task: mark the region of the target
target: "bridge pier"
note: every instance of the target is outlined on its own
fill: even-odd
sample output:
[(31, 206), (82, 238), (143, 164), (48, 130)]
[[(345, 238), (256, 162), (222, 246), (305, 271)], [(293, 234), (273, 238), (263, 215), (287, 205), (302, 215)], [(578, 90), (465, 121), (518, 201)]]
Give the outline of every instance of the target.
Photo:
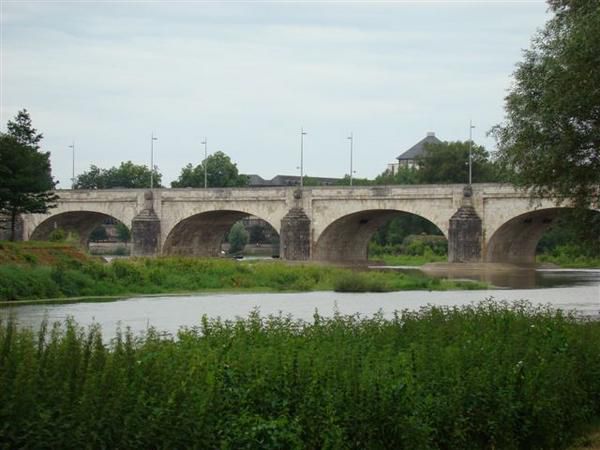
[(311, 222), (309, 218), (301, 207), (293, 207), (288, 212), (281, 220), (280, 243), (280, 250), (282, 259), (289, 260), (306, 260), (310, 259), (310, 249), (311, 245), (310, 238), (310, 226)]
[(450, 263), (459, 262), (480, 262), (482, 258), (482, 221), (473, 206), (472, 197), (472, 186), (465, 186), (463, 193), (462, 205), (449, 220), (448, 247), (448, 260)]
[(144, 192), (144, 208), (132, 221), (131, 227), (132, 241), (132, 256), (158, 256), (160, 253), (160, 233), (161, 225), (160, 220), (153, 208), (153, 195), (151, 191)]

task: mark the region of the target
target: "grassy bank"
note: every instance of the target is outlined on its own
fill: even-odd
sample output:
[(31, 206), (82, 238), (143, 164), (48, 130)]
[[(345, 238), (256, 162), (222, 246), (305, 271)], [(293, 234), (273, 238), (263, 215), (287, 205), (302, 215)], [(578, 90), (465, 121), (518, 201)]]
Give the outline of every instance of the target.
[(31, 265), (54, 265), (88, 261), (91, 259), (74, 246), (63, 243), (42, 241), (28, 241), (20, 242), (0, 241), (0, 266), (13, 264), (26, 266)]
[(579, 322), (551, 311), (522, 304), (511, 306), (488, 302), (475, 307), (449, 309), (431, 308), (385, 320), (378, 316), (361, 320), (354, 316), (316, 317), (313, 323), (299, 323), (287, 318), (250, 316), (247, 320), (228, 323), (204, 320), (197, 329), (181, 330), (176, 340), (163, 337), (151, 330), (143, 338), (119, 333), (108, 348), (104, 343), (98, 327), (83, 330), (71, 322), (36, 332), (16, 330), (12, 324), (0, 324), (0, 448), (38, 448), (41, 442), (48, 448), (203, 448), (240, 449), (392, 448), (399, 449), (566, 448), (600, 412), (600, 322)]
[(600, 269), (600, 257), (582, 256), (584, 255), (577, 256), (558, 254), (540, 254), (536, 256), (536, 263), (549, 263), (557, 265), (564, 268), (596, 268)]
[(336, 290), (343, 292), (380, 292), (415, 289), (442, 290), (456, 288), (481, 288), (486, 286), (476, 283), (432, 279), (424, 276), (410, 275), (390, 272), (360, 271), (313, 265), (290, 265), (280, 262), (242, 262), (221, 259), (173, 258), (138, 258), (112, 261), (109, 265), (90, 258), (63, 258), (51, 265), (40, 264), (38, 260), (25, 257), (26, 263), (0, 264), (0, 301), (73, 297), (85, 297), (186, 292), (210, 290), (225, 290), (284, 291)]

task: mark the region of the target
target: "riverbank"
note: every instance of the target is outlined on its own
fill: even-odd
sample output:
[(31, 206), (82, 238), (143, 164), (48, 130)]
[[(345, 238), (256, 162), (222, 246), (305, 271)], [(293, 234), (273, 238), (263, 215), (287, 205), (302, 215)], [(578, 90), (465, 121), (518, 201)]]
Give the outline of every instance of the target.
[[(434, 279), (423, 275), (411, 275), (362, 269), (350, 269), (312, 264), (289, 264), (279, 261), (240, 261), (221, 259), (204, 259), (179, 257), (137, 258), (116, 260), (109, 264), (82, 255), (75, 257), (73, 249), (69, 249), (61, 256), (61, 248), (54, 246), (43, 247), (45, 254), (50, 248), (54, 259), (40, 261), (39, 256), (28, 252), (28, 247), (17, 244), (2, 245), (6, 259), (13, 262), (0, 265), (0, 301), (26, 300), (77, 297), (110, 297), (140, 294), (183, 293), (222, 290), (291, 291), (334, 290), (340, 292), (384, 292), (400, 290), (416, 290), (476, 289), (487, 287), (483, 283)], [(6, 256), (11, 251), (19, 256)]]
[(456, 308), (427, 308), (385, 319), (378, 315), (365, 319), (337, 314), (330, 318), (315, 315), (311, 322), (299, 322), (285, 316), (261, 317), (255, 312), (246, 319), (228, 322), (203, 318), (197, 328), (181, 329), (175, 340), (151, 329), (142, 337), (121, 331), (107, 346), (97, 325), (85, 330), (70, 320), (55, 328), (42, 327), (41, 333), (16, 329), (14, 324), (0, 323), (0, 382), (4, 387), (0, 392), (0, 445), (12, 448), (34, 447), (41, 442), (50, 447), (63, 448), (93, 447), (102, 448), (256, 448), (312, 448), (567, 448), (600, 413), (600, 353), (600, 322), (581, 322), (555, 311), (521, 302), (511, 305), (486, 301), (476, 306)]
[[(551, 265), (558, 268), (600, 269), (600, 258), (596, 258), (583, 256), (574, 257), (562, 255), (544, 254), (540, 254), (536, 256), (536, 267)], [(432, 254), (424, 255), (407, 255), (381, 254), (371, 258), (369, 261), (375, 264), (384, 264), (392, 266), (396, 265), (401, 266), (413, 266), (417, 267), (437, 263), (447, 263), (447, 255), (436, 255)]]

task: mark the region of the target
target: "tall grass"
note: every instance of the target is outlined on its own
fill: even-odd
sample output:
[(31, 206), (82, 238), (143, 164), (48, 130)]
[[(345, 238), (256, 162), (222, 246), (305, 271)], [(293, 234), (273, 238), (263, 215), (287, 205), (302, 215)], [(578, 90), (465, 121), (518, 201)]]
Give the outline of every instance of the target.
[[(343, 291), (353, 290), (343, 280), (353, 277), (365, 281), (359, 290), (383, 291), (405, 289), (445, 289), (462, 286), (452, 282), (441, 283), (424, 278), (396, 273), (360, 273), (340, 268), (311, 265), (288, 265), (278, 262), (266, 262), (244, 263), (229, 260), (184, 258), (142, 258), (114, 261), (110, 264), (104, 264), (94, 261), (70, 261), (51, 267), (36, 265), (28, 266), (0, 265), (0, 300), (13, 300), (43, 298), (116, 295), (139, 293), (143, 294), (221, 289), (287, 290), (298, 291), (337, 289)], [(482, 287), (474, 282), (474, 287)]]
[(396, 449), (565, 448), (584, 426), (600, 413), (600, 322), (580, 322), (550, 310), (521, 303), (512, 305), (488, 302), (475, 306), (447, 309), (432, 307), (386, 320), (379, 315), (364, 320), (354, 316), (318, 317), (311, 323), (297, 322), (288, 317), (261, 317), (257, 314), (231, 323), (203, 318), (198, 328), (180, 330), (176, 338), (164, 337), (151, 328), (142, 338), (125, 331), (116, 335), (109, 346), (104, 345), (99, 327), (81, 328), (70, 320), (35, 332), (17, 329), (13, 323), (0, 323), (0, 448), (204, 448), (243, 449), (392, 448)]
[(547, 252), (536, 255), (536, 261), (539, 263), (550, 263), (558, 265), (562, 267), (571, 268), (600, 268), (600, 256), (588, 254), (584, 254), (580, 247), (575, 245), (560, 245)]

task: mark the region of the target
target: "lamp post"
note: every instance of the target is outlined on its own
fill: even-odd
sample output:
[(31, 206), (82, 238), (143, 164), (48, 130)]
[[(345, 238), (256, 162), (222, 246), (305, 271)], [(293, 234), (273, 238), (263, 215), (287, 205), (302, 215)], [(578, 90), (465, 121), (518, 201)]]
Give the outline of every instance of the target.
[(301, 127), (301, 143), (300, 148), (301, 152), (300, 157), (300, 187), (303, 188), (303, 139), (304, 137), (307, 133)]
[(204, 163), (203, 161), (204, 169), (204, 188), (207, 189), (207, 139), (205, 136), (204, 141), (200, 142), (204, 145)]
[(72, 189), (76, 188), (75, 187), (75, 145), (74, 140), (71, 145), (68, 147), (72, 149), (72, 179), (71, 177), (72, 185)]
[(473, 144), (472, 137), (472, 131), (475, 127), (472, 123), (471, 119), (470, 121), (469, 130), (469, 183), (469, 187), (472, 183), (472, 142)]
[(351, 132), (349, 137), (347, 138), (350, 142), (350, 186), (354, 185), (353, 184), (353, 133)]
[(153, 151), (153, 147), (154, 141), (158, 140), (157, 139), (152, 132), (151, 137), (151, 155), (150, 168), (151, 172), (150, 177), (150, 189), (153, 189), (153, 182), (154, 168)]

